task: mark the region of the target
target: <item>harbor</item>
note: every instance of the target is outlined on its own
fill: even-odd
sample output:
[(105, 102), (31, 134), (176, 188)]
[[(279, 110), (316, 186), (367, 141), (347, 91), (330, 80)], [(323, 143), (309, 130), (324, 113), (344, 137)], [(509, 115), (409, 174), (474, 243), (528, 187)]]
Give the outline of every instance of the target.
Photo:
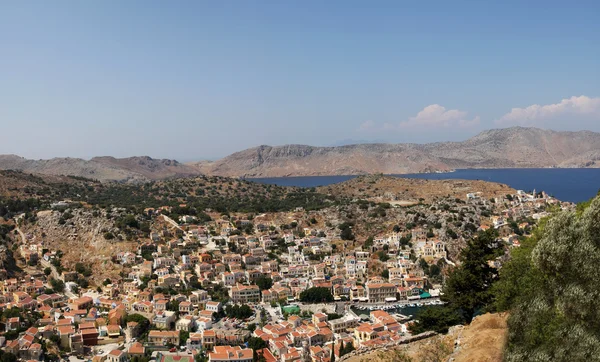
[(372, 304), (360, 303), (349, 305), (349, 309), (358, 317), (369, 315), (371, 311), (382, 310), (386, 311), (400, 320), (410, 320), (416, 315), (421, 308), (428, 307), (439, 307), (445, 304), (438, 298), (433, 298), (428, 300), (408, 301), (402, 303)]

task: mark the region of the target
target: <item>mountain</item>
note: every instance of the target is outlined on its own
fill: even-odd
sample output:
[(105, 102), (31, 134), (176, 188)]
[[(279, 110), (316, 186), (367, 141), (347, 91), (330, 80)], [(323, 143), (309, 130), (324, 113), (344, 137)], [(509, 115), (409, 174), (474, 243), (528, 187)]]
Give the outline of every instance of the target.
[(319, 147), (303, 145), (261, 146), (237, 152), (219, 160), (186, 163), (165, 159), (154, 159), (146, 156), (125, 158), (97, 157), (87, 160), (76, 158), (56, 158), (45, 160), (30, 160), (14, 155), (0, 155), (0, 170), (15, 170), (38, 174), (79, 176), (102, 181), (126, 181), (131, 182), (181, 177), (192, 177), (200, 174), (236, 177), (270, 177), (369, 174), (375, 173), (394, 174), (446, 171), (459, 168), (520, 168), (543, 167), (600, 167), (600, 133), (587, 131), (573, 132), (562, 132), (532, 128), (515, 127), (485, 131), (465, 141), (422, 144), (399, 144), (379, 143), (346, 145), (331, 147)]
[(465, 141), (422, 144), (360, 144), (332, 147), (317, 147), (304, 145), (260, 146), (235, 153), (217, 161), (187, 164), (207, 174), (240, 177), (266, 177), (340, 175), (378, 173), (395, 174), (446, 171), (458, 168), (524, 168), (547, 167), (600, 167), (600, 133), (587, 131), (571, 132), (563, 132), (534, 128), (514, 127), (485, 131)]
[(30, 160), (14, 155), (0, 155), (0, 170), (15, 170), (32, 173), (51, 175), (67, 175), (84, 177), (104, 181), (138, 181), (162, 179), (176, 177), (199, 176), (198, 168), (182, 164), (175, 160), (159, 159), (154, 159), (146, 156), (125, 158), (103, 157), (97, 157), (87, 160), (76, 158), (55, 158), (47, 160)]

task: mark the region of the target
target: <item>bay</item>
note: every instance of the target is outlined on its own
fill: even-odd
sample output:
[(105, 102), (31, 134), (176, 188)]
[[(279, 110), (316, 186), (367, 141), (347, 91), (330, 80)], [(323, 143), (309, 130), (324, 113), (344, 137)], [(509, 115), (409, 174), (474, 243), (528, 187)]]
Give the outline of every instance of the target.
[[(562, 201), (579, 202), (588, 200), (596, 195), (600, 189), (600, 169), (583, 169), (571, 168), (567, 169), (553, 168), (543, 168), (539, 169), (460, 169), (453, 172), (443, 173), (432, 173), (391, 175), (397, 177), (429, 179), (433, 180), (452, 179), (481, 180), (506, 184), (518, 190), (531, 191), (531, 190), (544, 191)], [(262, 178), (247, 179), (255, 182), (285, 186), (314, 187), (328, 185), (349, 180), (357, 176), (349, 175), (341, 175), (337, 176), (316, 176), (294, 177)]]

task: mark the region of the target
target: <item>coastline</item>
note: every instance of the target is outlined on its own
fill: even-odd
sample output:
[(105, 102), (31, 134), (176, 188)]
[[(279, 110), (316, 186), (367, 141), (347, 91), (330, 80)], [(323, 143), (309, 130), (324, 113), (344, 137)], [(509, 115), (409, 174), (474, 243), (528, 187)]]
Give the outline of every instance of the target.
[(288, 179), (297, 178), (320, 177), (354, 177), (380, 174), (386, 176), (392, 176), (401, 177), (404, 175), (418, 175), (441, 174), (451, 174), (456, 172), (465, 171), (488, 170), (591, 170), (600, 169), (600, 167), (564, 167), (549, 166), (545, 167), (480, 167), (458, 168), (447, 170), (440, 170), (419, 172), (399, 173), (393, 173), (389, 174), (380, 172), (370, 173), (363, 172), (339, 174), (335, 173), (321, 173), (319, 172), (311, 174), (289, 174), (278, 176), (266, 176), (262, 175), (258, 176), (254, 175), (250, 176), (245, 175), (236, 177), (238, 178), (250, 181), (260, 179)]
[[(600, 188), (600, 168), (470, 168), (466, 169), (456, 169), (451, 172), (400, 174), (384, 175), (408, 179), (444, 180), (450, 179), (457, 180), (475, 180), (505, 184), (517, 190), (527, 191), (531, 190), (544, 191), (563, 201), (576, 202), (585, 201), (595, 196)], [(323, 175), (321, 176), (297, 176), (275, 177), (245, 178), (248, 181), (283, 186), (302, 187), (306, 188), (326, 186), (343, 182), (365, 175)]]

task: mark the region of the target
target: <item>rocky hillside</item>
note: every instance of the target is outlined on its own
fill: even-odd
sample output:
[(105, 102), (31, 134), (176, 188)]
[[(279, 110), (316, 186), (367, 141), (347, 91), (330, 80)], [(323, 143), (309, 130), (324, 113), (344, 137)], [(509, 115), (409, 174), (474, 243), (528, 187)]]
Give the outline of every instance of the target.
[(47, 160), (30, 160), (14, 155), (0, 155), (0, 170), (16, 170), (32, 173), (51, 175), (71, 175), (103, 181), (127, 181), (131, 182), (195, 176), (202, 174), (235, 177), (272, 177), (371, 174), (375, 173), (396, 174), (444, 171), (460, 168), (520, 168), (543, 167), (600, 167), (600, 133), (586, 131), (576, 132), (561, 132), (531, 128), (514, 127), (510, 128), (485, 131), (467, 141), (424, 144), (359, 144), (334, 147), (317, 147), (304, 145), (260, 146), (235, 153), (214, 162), (205, 161), (182, 164), (175, 160), (155, 159), (146, 156), (125, 158), (97, 157), (87, 160), (76, 158), (55, 158)]
[(0, 170), (15, 170), (32, 173), (51, 175), (70, 175), (105, 181), (111, 180), (118, 181), (139, 181), (163, 179), (175, 177), (195, 176), (199, 174), (198, 168), (182, 164), (174, 160), (158, 159), (153, 159), (148, 156), (124, 158), (119, 159), (111, 157), (96, 157), (90, 160), (85, 160), (77, 158), (55, 158), (47, 160), (30, 160), (14, 155), (0, 155)]
[[(94, 210), (84, 207), (75, 209), (70, 209), (64, 212), (46, 210), (37, 212), (35, 223), (25, 222), (21, 227), (24, 234), (28, 236), (27, 243), (41, 243), (50, 250), (60, 250), (63, 254), (61, 265), (67, 270), (73, 270), (77, 262), (83, 263), (93, 271), (90, 281), (92, 285), (98, 285), (107, 278), (118, 276), (123, 266), (114, 263), (111, 258), (119, 252), (134, 252), (138, 243), (134, 240), (138, 237), (129, 237), (133, 240), (127, 240), (124, 230), (118, 229), (116, 221), (127, 214), (121, 209), (105, 210)], [(114, 235), (107, 239), (107, 233)]]
[(347, 359), (343, 358), (343, 362), (391, 362), (436, 361), (473, 362), (501, 362), (507, 334), (506, 314), (485, 314), (475, 318), (470, 325), (452, 327), (447, 335), (440, 335), (416, 342), (404, 345), (393, 349), (379, 350), (365, 354), (359, 354)]
[(205, 173), (224, 176), (266, 177), (333, 175), (378, 173), (395, 174), (444, 171), (459, 168), (524, 168), (547, 167), (600, 167), (600, 133), (586, 131), (576, 132), (561, 132), (531, 128), (516, 127), (485, 131), (466, 141), (425, 144), (364, 144), (333, 147), (316, 147), (303, 145), (261, 146), (235, 153), (220, 160), (210, 163), (191, 164)]
[(516, 193), (517, 191), (503, 184), (474, 180), (432, 180), (403, 178), (381, 175), (364, 175), (341, 183), (318, 187), (317, 191), (324, 194), (353, 199), (362, 199), (380, 202), (388, 202), (392, 204), (407, 205), (421, 201), (427, 203), (446, 197), (464, 199), (468, 193), (481, 192), (481, 197), (487, 199)]
[[(0, 197), (30, 197), (44, 188), (49, 183), (51, 183), (55, 180), (50, 180), (40, 177), (40, 175), (35, 175), (19, 172), (7, 170), (0, 170)], [(71, 180), (66, 177), (60, 177), (65, 183)], [(60, 178), (56, 177), (58, 183)], [(55, 177), (46, 177), (50, 179)]]

